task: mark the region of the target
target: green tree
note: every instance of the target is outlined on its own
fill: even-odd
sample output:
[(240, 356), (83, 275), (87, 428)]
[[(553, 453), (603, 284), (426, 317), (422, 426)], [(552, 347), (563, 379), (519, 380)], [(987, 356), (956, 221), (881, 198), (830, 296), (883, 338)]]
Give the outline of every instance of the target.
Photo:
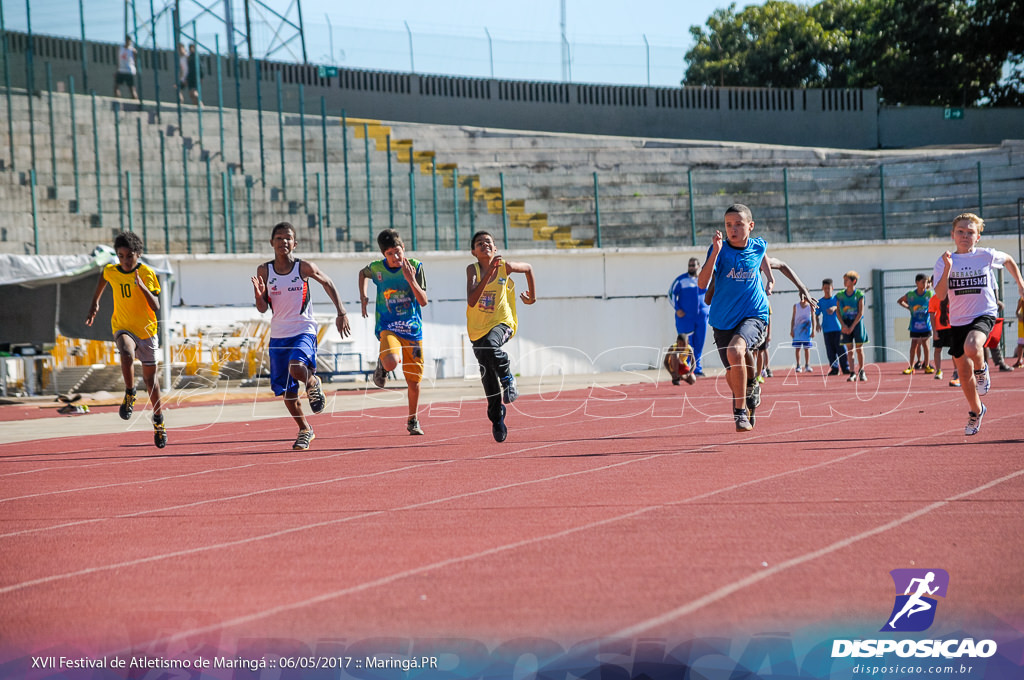
[[(912, 105), (1020, 104), (1024, 89), (1024, 33), (1021, 29), (1024, 12), (1024, 0), (824, 0), (812, 6), (772, 0), (761, 6), (749, 6), (737, 14), (735, 4), (713, 13), (705, 27), (690, 27), (696, 45), (688, 53), (684, 84), (778, 87), (879, 87), (883, 102)], [(1003, 80), (1003, 68), (1009, 64), (1010, 76)]]

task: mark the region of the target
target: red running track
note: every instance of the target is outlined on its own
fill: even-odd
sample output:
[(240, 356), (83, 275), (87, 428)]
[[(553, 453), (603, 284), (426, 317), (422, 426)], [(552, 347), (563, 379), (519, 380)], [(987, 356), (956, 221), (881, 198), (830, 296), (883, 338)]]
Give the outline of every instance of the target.
[(607, 636), (681, 636), (788, 630), (842, 620), (878, 631), (893, 603), (892, 568), (939, 567), (951, 573), (951, 594), (942, 611), (962, 622), (995, 620), (1024, 627), (1024, 471), (1022, 409), (1024, 373), (996, 374), (982, 431), (976, 438), (962, 435), (967, 412), (961, 392), (923, 375), (910, 378), (883, 364), (862, 384), (808, 374), (769, 379), (753, 433), (735, 433), (721, 378), (675, 388), (667, 382), (523, 397), (510, 409), (508, 441), (493, 443), (481, 401), (434, 407), (421, 419), (428, 435), (408, 438), (399, 419), (343, 414), (317, 416), (312, 450), (294, 453), (291, 420), (214, 424), (204, 430), (170, 430), (170, 446), (158, 451), (138, 432), (0, 445), (0, 634), (4, 658), (67, 646), (97, 654), (204, 642), (219, 648), (250, 638), (314, 641), (390, 636), (461, 636), (496, 642), (526, 636), (574, 641)]

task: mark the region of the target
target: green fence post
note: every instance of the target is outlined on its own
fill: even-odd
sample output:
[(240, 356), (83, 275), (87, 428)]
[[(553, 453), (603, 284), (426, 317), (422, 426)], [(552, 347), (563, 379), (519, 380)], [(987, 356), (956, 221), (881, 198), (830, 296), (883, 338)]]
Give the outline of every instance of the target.
[(219, 35), (215, 35), (215, 50), (216, 72), (217, 96), (218, 117), (220, 132), (220, 153), (222, 160), (225, 154), (224, 145), (224, 126), (223, 111), (224, 107), (223, 98), (223, 88), (222, 63), (219, 51)]
[(131, 174), (130, 171), (125, 171), (125, 180), (126, 196), (128, 223), (128, 227), (127, 231), (132, 232), (134, 231), (134, 221), (132, 199)]
[(279, 143), (280, 151), (281, 183), (282, 197), (286, 197), (286, 174), (285, 151), (284, 139), (283, 110), (282, 77), (279, 69), (276, 73), (276, 90), (278, 110)]
[[(170, 231), (169, 212), (167, 190), (166, 157), (166, 149), (165, 132), (161, 129), (159, 132), (160, 146), (162, 198), (164, 223), (164, 250), (165, 254), (169, 254), (170, 250)], [(187, 198), (185, 203), (187, 206)]]
[(245, 184), (246, 188), (247, 213), (248, 217), (248, 226), (247, 230), (248, 234), (248, 252), (250, 253), (254, 252), (253, 219), (252, 191), (253, 185), (253, 180), (251, 176), (246, 176)]
[(693, 195), (693, 186), (692, 169), (687, 169), (688, 192), (689, 208), (691, 228), (691, 245), (696, 246), (697, 242), (696, 233), (697, 229)]
[(186, 222), (186, 246), (188, 254), (192, 254), (193, 250), (191, 224), (191, 217), (190, 186), (188, 168), (188, 151), (183, 145), (182, 149), (183, 163), (183, 171), (184, 205), (187, 208), (184, 210)]
[(237, 253), (237, 249), (235, 223), (235, 218), (233, 188), (233, 173), (226, 173), (227, 183), (227, 193), (225, 197), (227, 213), (227, 224), (231, 225), (229, 230), (231, 247), (230, 252), (233, 254)]
[(789, 194), (788, 168), (783, 168), (784, 190), (785, 209), (786, 221), (786, 235), (787, 243), (792, 243), (791, 224), (791, 220)]
[(872, 300), (874, 328), (875, 361), (881, 363), (886, 362), (886, 349), (888, 345), (886, 324), (885, 303), (885, 289), (884, 270), (873, 268), (872, 273)]
[(142, 233), (142, 239), (144, 243), (148, 243), (147, 237), (148, 227), (146, 215), (145, 173), (142, 127), (141, 118), (136, 118), (138, 142), (139, 162), (140, 198), (141, 211)]
[(475, 233), (475, 212), (474, 189), (475, 181), (471, 175), (468, 181), (469, 182), (468, 191), (468, 197), (470, 220), (471, 235)]
[(264, 144), (264, 134), (262, 112), (262, 99), (261, 86), (263, 66), (262, 61), (256, 60), (254, 64), (256, 71), (255, 77), (257, 104), (257, 109), (258, 125), (260, 145), (260, 154), (261, 180), (265, 185), (266, 179), (266, 168)]
[(230, 245), (231, 241), (229, 227), (229, 200), (228, 175), (224, 170), (220, 172), (221, 178), (222, 201), (223, 203), (222, 207), (225, 233), (225, 252), (232, 252)]
[[(10, 161), (10, 169), (15, 170), (15, 155), (13, 125), (12, 105), (8, 47), (6, 30), (4, 26), (4, 15), (2, 5), (0, 5), (0, 46), (2, 46), (2, 52), (4, 68), (4, 86), (8, 113), (7, 120)], [(83, 39), (83, 55), (84, 53), (84, 37)]]
[[(196, 75), (196, 85), (197, 103), (196, 110), (198, 133), (200, 146), (203, 146), (203, 122), (202, 89), (202, 77), (199, 51), (198, 47), (194, 53), (193, 63), (191, 67)], [(193, 44), (195, 44), (195, 35), (193, 38)]]
[(438, 205), (436, 162), (436, 158), (431, 158), (431, 171), (432, 185), (433, 207), (434, 237), (435, 251), (440, 249), (439, 230)]
[(503, 237), (503, 248), (508, 249), (508, 224), (504, 183), (504, 172), (499, 173), (501, 202), (502, 219)]
[(80, 31), (81, 41), (80, 39), (81, 49), (80, 51), (81, 57), (83, 84), (83, 91), (89, 91), (88, 76), (86, 39), (84, 15), (84, 0), (79, 0), (78, 4), (80, 17)]
[[(328, 229), (330, 225), (329, 179), (328, 147), (327, 142), (326, 107), (325, 96), (320, 96), (321, 112), (322, 144), (323, 166), (323, 177), (324, 207), (325, 209), (323, 223)], [(318, 201), (321, 192), (318, 188)]]
[(69, 106), (71, 126), (71, 135), (73, 170), (73, 176), (75, 196), (75, 206), (73, 212), (77, 214), (81, 211), (79, 174), (78, 161), (78, 153), (75, 106), (75, 89), (73, 76), (69, 76), (68, 80), (69, 84)]
[(156, 30), (156, 17), (153, 0), (149, 0), (150, 15), (150, 19), (152, 34), (151, 61), (153, 73), (154, 87), (154, 99), (156, 120), (160, 121), (160, 86), (158, 64), (158, 52)]
[(124, 201), (123, 203), (122, 163), (119, 125), (120, 113), (120, 102), (116, 102), (114, 106), (115, 150), (116, 169), (118, 181), (118, 197), (119, 225), (122, 230), (124, 229)]
[(977, 175), (978, 195), (979, 217), (984, 217), (983, 189), (982, 176), (982, 171), (981, 162), (977, 161)]
[(29, 112), (29, 136), (31, 156), (31, 166), (34, 170), (37, 165), (34, 131), (35, 127), (34, 104), (34, 41), (31, 23), (31, 3), (27, 0), (26, 2), (27, 42), (25, 56), (26, 78), (28, 96), (27, 100)]
[(53, 93), (52, 66), (50, 62), (46, 62), (45, 67), (46, 72), (47, 88), (49, 133), (51, 152), (51, 168), (53, 187), (53, 199), (57, 198), (58, 179), (57, 174), (56, 145), (54, 120), (53, 111)]
[(453, 169), (452, 177), (453, 181), (453, 211), (454, 237), (453, 250), (457, 250), (459, 243), (459, 206), (458, 183), (458, 171), (457, 167)]
[(321, 186), (321, 175), (318, 171), (315, 175), (315, 179), (317, 199), (317, 215), (319, 251), (323, 253), (324, 243), (323, 203), (322, 199)]
[(240, 61), (236, 50), (234, 60), (235, 93), (236, 95), (236, 118), (239, 156), (238, 161), (238, 170), (244, 172), (245, 167), (244, 162), (244, 157), (243, 142), (244, 136), (242, 112), (240, 73)]
[(373, 245), (374, 239), (373, 228), (371, 178), (368, 127), (367, 123), (363, 123), (365, 159), (366, 188), (367, 200), (367, 213), (369, 229), (369, 243)]
[(99, 149), (98, 134), (98, 126), (96, 108), (96, 97), (95, 90), (90, 91), (92, 108), (93, 151), (96, 186), (97, 210), (97, 226), (102, 226), (102, 214), (101, 177), (101, 164), (100, 160), (101, 154)]
[(393, 183), (392, 161), (391, 152), (391, 137), (388, 133), (386, 136), (386, 150), (387, 164), (388, 186), (389, 223), (390, 228), (394, 229), (395, 224), (394, 221)]
[(885, 185), (884, 164), (880, 164), (879, 169), (880, 194), (882, 230), (882, 239), (887, 240), (886, 206), (885, 193)]
[(308, 183), (305, 130), (304, 86), (300, 83), (298, 87), (299, 99), (300, 142), (301, 142), (300, 148), (303, 182), (303, 210), (308, 212)]
[(415, 175), (415, 172), (410, 170), (409, 175), (410, 207), (410, 227), (412, 243), (412, 250), (418, 250), (418, 241), (416, 217)]
[(346, 114), (344, 108), (341, 113), (342, 121), (343, 171), (344, 169), (344, 183), (346, 238), (351, 238), (350, 188), (348, 155), (347, 134), (348, 128)]
[(205, 160), (206, 174), (206, 189), (208, 208), (208, 226), (209, 246), (208, 253), (215, 253), (214, 241), (215, 243), (213, 207), (212, 183), (210, 157), (208, 153)]
[[(173, 40), (175, 55), (173, 59), (173, 63), (175, 83), (179, 84), (181, 80), (180, 62), (177, 57), (177, 45), (183, 41), (180, 23), (180, 11), (176, 8), (172, 10)], [(176, 99), (176, 108), (178, 127), (178, 135), (182, 136), (183, 130), (182, 97), (178, 96)]]
[(595, 170), (593, 173), (593, 187), (595, 207), (596, 242), (598, 248), (602, 247), (602, 235), (600, 211), (599, 196), (599, 185), (598, 174)]
[(36, 198), (36, 171), (34, 167), (30, 171), (30, 186), (32, 213), (33, 231), (34, 254), (39, 254), (39, 243), (38, 220)]

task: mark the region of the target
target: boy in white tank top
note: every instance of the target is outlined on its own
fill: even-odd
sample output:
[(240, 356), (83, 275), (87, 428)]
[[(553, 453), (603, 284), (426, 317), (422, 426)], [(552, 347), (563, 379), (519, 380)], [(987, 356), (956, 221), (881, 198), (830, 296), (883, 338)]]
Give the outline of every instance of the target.
[(300, 382), (304, 384), (312, 412), (319, 413), (326, 407), (320, 379), (316, 375), (317, 323), (313, 317), (308, 280), (312, 278), (320, 283), (337, 309), (336, 326), (342, 338), (347, 337), (351, 331), (347, 313), (331, 279), (311, 261), (295, 259), (296, 233), (291, 223), (283, 222), (273, 227), (271, 241), (275, 254), (274, 260), (260, 265), (252, 281), (256, 306), (260, 313), (272, 310), (269, 353), (271, 368), (271, 384), (276, 396), (283, 395), (286, 407), (298, 425), (299, 432), (292, 449), (307, 450), (315, 435), (304, 415), (298, 396)]

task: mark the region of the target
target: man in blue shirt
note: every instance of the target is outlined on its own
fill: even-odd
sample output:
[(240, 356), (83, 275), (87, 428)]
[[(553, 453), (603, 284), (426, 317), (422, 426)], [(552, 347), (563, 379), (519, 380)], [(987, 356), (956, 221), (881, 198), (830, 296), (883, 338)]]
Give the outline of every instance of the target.
[[(710, 304), (709, 320), (720, 355), (727, 372), (726, 377), (733, 396), (733, 411), (737, 432), (753, 430), (753, 412), (760, 403), (760, 386), (756, 381), (756, 370), (752, 350), (764, 342), (767, 331), (769, 310), (767, 296), (772, 294), (774, 279), (766, 253), (767, 247), (764, 240), (750, 236), (755, 224), (750, 209), (743, 204), (732, 204), (725, 212), (725, 239), (720, 231), (716, 231), (704, 265), (698, 277), (698, 287), (707, 288), (714, 276), (715, 285)], [(766, 278), (762, 287), (761, 274)]]
[(816, 314), (821, 332), (823, 337), (830, 368), (828, 375), (837, 375), (841, 370), (844, 375), (851, 375), (845, 348), (841, 342), (841, 328), (838, 313), (838, 301), (835, 297), (833, 279), (827, 278), (822, 281), (823, 298), (818, 301), (818, 307)]
[(704, 298), (706, 290), (699, 287), (697, 283), (700, 262), (694, 257), (689, 260), (687, 272), (677, 277), (670, 288), (668, 296), (675, 311), (675, 322), (677, 335), (691, 336), (689, 342), (695, 358), (695, 375), (703, 377), (702, 357), (706, 334), (709, 307)]

